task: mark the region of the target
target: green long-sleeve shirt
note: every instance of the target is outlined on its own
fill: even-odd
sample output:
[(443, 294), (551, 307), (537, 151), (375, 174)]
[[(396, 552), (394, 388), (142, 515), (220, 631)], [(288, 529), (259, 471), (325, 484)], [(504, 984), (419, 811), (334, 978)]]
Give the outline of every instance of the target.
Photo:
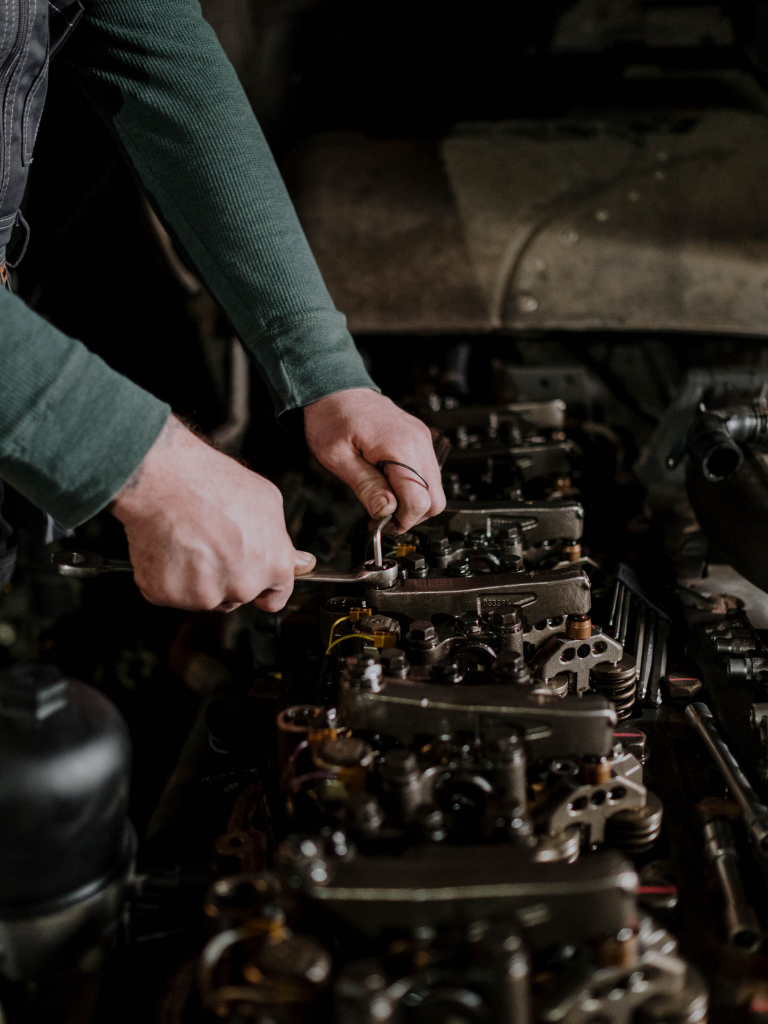
[[(325, 287), (267, 145), (234, 72), (195, 0), (85, 0), (85, 15), (62, 55), (127, 154), (165, 223), (224, 310), (270, 386), (278, 413), (301, 407), (337, 391), (355, 387), (375, 387)], [(104, 507), (136, 469), (168, 418), (169, 408), (34, 313), (17, 298), (0, 288), (0, 476), (66, 525), (78, 525)]]

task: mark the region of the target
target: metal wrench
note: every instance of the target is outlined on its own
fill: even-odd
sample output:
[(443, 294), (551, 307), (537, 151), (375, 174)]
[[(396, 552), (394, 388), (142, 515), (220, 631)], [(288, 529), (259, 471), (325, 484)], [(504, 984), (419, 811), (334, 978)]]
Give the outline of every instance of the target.
[(732, 753), (725, 743), (715, 725), (712, 713), (704, 703), (694, 702), (687, 706), (685, 713), (691, 725), (699, 734), (726, 783), (734, 799), (741, 809), (743, 820), (757, 860), (764, 874), (768, 879), (768, 809), (762, 804)]
[[(384, 526), (392, 519), (391, 515), (376, 521), (376, 525), (373, 535), (374, 560), (365, 563), (356, 571), (351, 573), (322, 568), (315, 568), (309, 572), (296, 577), (297, 580), (324, 583), (354, 583), (363, 582), (376, 589), (391, 587), (397, 581), (398, 567), (396, 562), (384, 560), (382, 550), (382, 533)], [(94, 552), (68, 552), (55, 552), (52, 557), (52, 561), (60, 575), (76, 578), (92, 578), (107, 572), (134, 572), (134, 567), (129, 561), (108, 559)]]
[(56, 567), (59, 575), (75, 578), (92, 578), (108, 572), (133, 572), (134, 568), (130, 561), (109, 559), (94, 552), (80, 552), (68, 551), (66, 552), (55, 552), (52, 556), (52, 562)]

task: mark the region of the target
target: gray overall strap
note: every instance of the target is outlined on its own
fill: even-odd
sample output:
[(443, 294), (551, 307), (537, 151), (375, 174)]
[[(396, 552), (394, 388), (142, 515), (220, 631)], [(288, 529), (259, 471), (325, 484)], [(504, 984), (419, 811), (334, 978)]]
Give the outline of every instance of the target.
[[(23, 256), (28, 235), (28, 228), (20, 210), (47, 90), (49, 61), (74, 27), (83, 10), (80, 0), (3, 0), (0, 10), (0, 284), (9, 287), (8, 268), (16, 265)], [(7, 257), (6, 250), (16, 227), (23, 231), (23, 239), (12, 260)]]
[[(46, 97), (49, 61), (72, 30), (84, 11), (79, 0), (0, 0), (0, 287), (10, 288), (8, 268), (16, 265), (23, 256), (28, 235), (28, 228), (20, 210), (32, 158), (33, 149)], [(15, 566), (18, 528), (23, 528), (44, 543), (71, 533), (0, 479), (0, 588), (9, 580)], [(6, 249), (17, 226), (24, 232), (21, 245), (13, 238), (13, 261), (7, 258)]]

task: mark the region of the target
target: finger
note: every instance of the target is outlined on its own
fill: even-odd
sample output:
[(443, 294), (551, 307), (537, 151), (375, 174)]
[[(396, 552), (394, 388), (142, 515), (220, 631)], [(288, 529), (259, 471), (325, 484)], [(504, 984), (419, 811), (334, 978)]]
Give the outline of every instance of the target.
[(309, 552), (295, 550), (294, 576), (299, 576), (310, 571), (315, 567), (316, 561), (316, 557)]
[(405, 532), (413, 526), (429, 517), (431, 510), (432, 502), (430, 492), (424, 482), (410, 469), (395, 465), (386, 466), (389, 481), (397, 500), (397, 509), (393, 520), (399, 532)]
[(176, 590), (172, 588), (164, 588), (159, 590), (154, 587), (139, 586), (140, 593), (149, 603), (159, 607), (168, 607), (191, 612), (196, 612), (217, 610), (220, 605), (216, 605), (219, 597), (215, 598), (211, 594), (198, 592), (194, 589), (186, 588)]
[(257, 607), (269, 612), (277, 612), (283, 609), (290, 597), (294, 587), (294, 566), (296, 551), (291, 551), (290, 553), (286, 552), (280, 562), (272, 567), (272, 571), (267, 576), (267, 580), (271, 580), (271, 585), (260, 592), (254, 600)]
[(272, 588), (262, 591), (254, 601), (254, 604), (263, 611), (275, 613), (281, 611), (285, 606), (291, 595), (293, 587)]
[(349, 449), (348, 457), (333, 464), (333, 472), (342, 480), (349, 485), (372, 518), (381, 518), (394, 513), (397, 507), (397, 499), (386, 476), (363, 458), (359, 453)]

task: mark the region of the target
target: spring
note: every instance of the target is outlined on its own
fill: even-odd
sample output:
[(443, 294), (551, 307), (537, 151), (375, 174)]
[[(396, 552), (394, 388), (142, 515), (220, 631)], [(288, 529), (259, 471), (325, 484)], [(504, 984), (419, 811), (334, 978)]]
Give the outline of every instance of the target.
[(635, 659), (631, 655), (625, 654), (619, 663), (612, 664), (607, 662), (596, 665), (591, 672), (591, 686), (594, 691), (604, 696), (613, 703), (620, 721), (630, 716), (635, 700), (637, 685), (637, 672)]
[(649, 791), (647, 795), (646, 806), (637, 809), (620, 811), (606, 821), (605, 842), (610, 845), (630, 854), (639, 854), (647, 851), (659, 837), (661, 831), (663, 814), (663, 806), (659, 798)]

